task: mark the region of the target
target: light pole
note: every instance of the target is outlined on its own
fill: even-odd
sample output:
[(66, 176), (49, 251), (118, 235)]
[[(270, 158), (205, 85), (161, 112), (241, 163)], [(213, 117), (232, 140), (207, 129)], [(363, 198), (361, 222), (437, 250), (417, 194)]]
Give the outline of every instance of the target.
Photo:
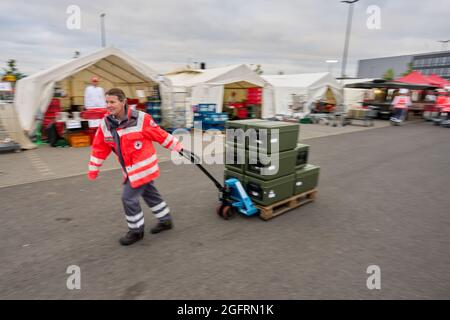
[(359, 1), (360, 0), (346, 0), (340, 2), (349, 4), (349, 8), (347, 20), (346, 34), (345, 39), (344, 49), (342, 63), (341, 77), (345, 79), (346, 73), (346, 67), (350, 37), (352, 20), (353, 12), (353, 4)]
[(328, 65), (328, 72), (332, 74), (332, 68), (333, 64), (335, 64), (339, 62), (338, 60), (327, 60), (325, 61)]
[(441, 44), (441, 51), (443, 51), (447, 50), (448, 42), (449, 44), (450, 40), (440, 40), (436, 42), (440, 42)]
[(106, 14), (104, 13), (103, 13), (100, 15), (101, 19), (101, 45), (102, 47), (106, 47), (105, 30), (105, 24), (104, 19)]

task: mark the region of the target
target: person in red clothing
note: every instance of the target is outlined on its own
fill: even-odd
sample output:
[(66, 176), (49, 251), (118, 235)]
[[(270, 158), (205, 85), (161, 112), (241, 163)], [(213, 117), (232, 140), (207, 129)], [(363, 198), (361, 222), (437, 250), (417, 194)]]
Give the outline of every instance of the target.
[(446, 102), (447, 98), (447, 92), (443, 89), (438, 89), (437, 91), (436, 104), (439, 105), (444, 104)]
[(130, 245), (142, 239), (144, 235), (144, 215), (138, 200), (141, 196), (159, 221), (157, 225), (151, 229), (151, 233), (158, 233), (172, 228), (173, 226), (169, 208), (154, 185), (154, 180), (160, 175), (155, 149), (152, 142), (156, 142), (173, 151), (182, 152), (182, 146), (178, 139), (160, 128), (154, 121), (150, 115), (140, 111), (133, 110), (126, 104), (127, 98), (122, 90), (115, 88), (106, 92), (106, 100), (108, 115), (103, 118), (93, 141), (89, 166), (88, 178), (92, 180), (96, 179), (102, 164), (112, 151), (115, 153), (121, 165), (124, 178), (123, 182), (124, 186), (122, 197), (122, 201), (129, 230), (119, 241), (123, 245)]
[(95, 76), (94, 75), (91, 79), (91, 85), (90, 85), (85, 88), (84, 97), (84, 107), (86, 110), (93, 109), (93, 110), (97, 109), (101, 109), (105, 108), (105, 98), (104, 89), (98, 85), (99, 83), (99, 78)]
[(436, 107), (438, 107), (440, 112), (448, 106), (450, 99), (447, 91), (443, 89), (439, 89), (438, 91), (438, 95), (436, 99)]
[(410, 96), (407, 94), (409, 93), (407, 89), (400, 89), (399, 94), (393, 99), (392, 103), (394, 115), (391, 118), (391, 120), (404, 121), (407, 115), (408, 109), (412, 104)]
[(442, 120), (441, 125), (446, 126), (446, 127), (450, 126), (450, 98), (449, 93), (447, 87), (444, 91), (443, 89), (442, 92), (438, 99), (437, 103), (436, 103), (439, 108), (440, 114)]

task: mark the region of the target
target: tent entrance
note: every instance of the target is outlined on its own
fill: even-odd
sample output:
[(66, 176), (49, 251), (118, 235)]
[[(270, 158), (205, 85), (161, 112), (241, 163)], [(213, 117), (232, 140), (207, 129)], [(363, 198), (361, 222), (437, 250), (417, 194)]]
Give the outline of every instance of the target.
[[(80, 111), (84, 105), (84, 94), (85, 88), (91, 83), (91, 79), (94, 75), (100, 79), (99, 85), (106, 91), (112, 88), (118, 88), (122, 89), (128, 98), (134, 100), (143, 112), (148, 101), (160, 102), (160, 95), (158, 83), (143, 75), (138, 71), (120, 58), (114, 56), (110, 56), (100, 60), (78, 72), (71, 75), (55, 83), (56, 98), (60, 100), (63, 111)], [(57, 94), (62, 91), (66, 95)]]
[(93, 140), (99, 121), (105, 114), (101, 111), (85, 111), (85, 89), (90, 85), (93, 75), (99, 79), (99, 86), (106, 92), (112, 88), (118, 88), (124, 91), (129, 106), (134, 109), (149, 113), (157, 124), (161, 123), (162, 114), (161, 110), (162, 103), (159, 83), (145, 75), (130, 64), (116, 56), (107, 56), (90, 64), (85, 65), (75, 70), (70, 74), (63, 74), (60, 79), (54, 79), (53, 92), (49, 92), (51, 99), (44, 114), (41, 126), (37, 128), (43, 140), (49, 142), (53, 147), (62, 145), (84, 146)]
[(229, 118), (235, 120), (240, 119), (261, 118), (262, 92), (262, 88), (246, 81), (237, 82), (226, 84), (224, 87), (223, 106), (222, 111), (229, 113)]
[(335, 109), (337, 100), (335, 95), (332, 89), (328, 86), (327, 86), (322, 96), (316, 97), (316, 101), (314, 106), (313, 107), (313, 112), (324, 113), (328, 113)]

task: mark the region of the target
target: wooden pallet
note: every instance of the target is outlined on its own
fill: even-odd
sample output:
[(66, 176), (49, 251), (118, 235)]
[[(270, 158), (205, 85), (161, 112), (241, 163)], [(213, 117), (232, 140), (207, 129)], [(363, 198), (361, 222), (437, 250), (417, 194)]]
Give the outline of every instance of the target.
[(273, 204), (269, 206), (264, 206), (256, 205), (257, 208), (260, 209), (260, 218), (264, 220), (268, 220), (273, 218), (286, 212), (301, 206), (307, 203), (314, 201), (317, 195), (317, 189), (313, 189), (311, 190), (291, 197)]

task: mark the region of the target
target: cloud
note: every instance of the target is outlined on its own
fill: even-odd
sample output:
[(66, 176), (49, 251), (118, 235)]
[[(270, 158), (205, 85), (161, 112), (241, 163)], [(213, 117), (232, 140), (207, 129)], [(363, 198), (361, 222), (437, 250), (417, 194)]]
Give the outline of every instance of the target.
[[(1, 2), (0, 11), (9, 13), (0, 22), (0, 63), (12, 58), (16, 59), (22, 72), (31, 73), (71, 58), (75, 50), (87, 53), (100, 47), (100, 13), (106, 13), (106, 44), (118, 47), (162, 72), (186, 64), (190, 61), (205, 61), (208, 66), (220, 66), (237, 63), (261, 64), (266, 74), (282, 71), (286, 73), (327, 71), (326, 59), (342, 59), (348, 6), (337, 0), (271, 0), (224, 1), (214, 0), (198, 0), (182, 1), (178, 0), (122, 1), (48, 1), (20, 1)], [(446, 0), (435, 0), (431, 3), (418, 0), (389, 1), (385, 0), (360, 0), (355, 6), (348, 62), (348, 74), (355, 75), (357, 60), (367, 58), (415, 53), (440, 50), (440, 45), (436, 40), (446, 40), (449, 36), (450, 27), (447, 21), (450, 11)], [(70, 30), (65, 26), (68, 15), (65, 11), (69, 5), (78, 5), (81, 10), (81, 30)], [(369, 5), (378, 5), (381, 10), (381, 30), (369, 30), (366, 25), (368, 17), (366, 10)], [(335, 75), (339, 72), (337, 64), (334, 68)]]

